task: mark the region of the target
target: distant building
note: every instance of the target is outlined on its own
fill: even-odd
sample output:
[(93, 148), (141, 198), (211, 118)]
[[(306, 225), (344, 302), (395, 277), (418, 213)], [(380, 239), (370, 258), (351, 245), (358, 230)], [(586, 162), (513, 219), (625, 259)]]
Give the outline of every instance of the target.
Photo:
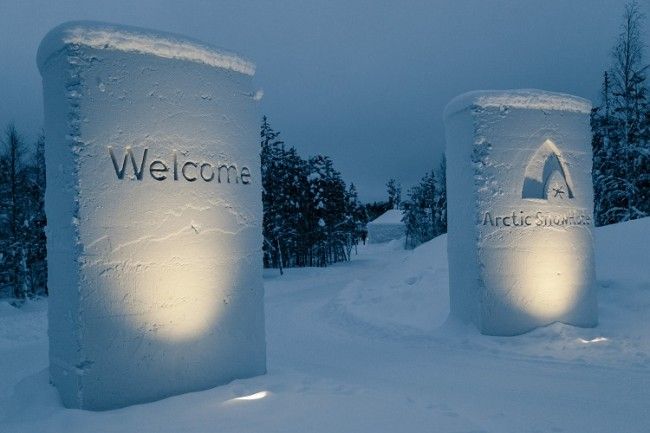
[(390, 241), (395, 239), (399, 239), (405, 236), (405, 225), (402, 221), (404, 210), (391, 209), (367, 224), (368, 232), (368, 243), (381, 243)]

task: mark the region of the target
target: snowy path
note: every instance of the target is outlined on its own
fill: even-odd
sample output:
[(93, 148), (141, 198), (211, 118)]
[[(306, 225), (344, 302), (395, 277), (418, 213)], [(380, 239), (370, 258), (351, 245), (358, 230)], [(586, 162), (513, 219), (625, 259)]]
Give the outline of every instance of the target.
[[(401, 339), (390, 336), (382, 339), (375, 330), (362, 330), (330, 318), (328, 304), (350, 277), (362, 280), (383, 271), (388, 264), (383, 256), (372, 257), (335, 267), (333, 279), (323, 274), (308, 291), (302, 292), (298, 302), (283, 303), (284, 293), (274, 294), (274, 281), (269, 284), (270, 294), (267, 307), (271, 325), (269, 331), (270, 373), (291, 366), (293, 370), (362, 389), (373, 395), (384, 395), (394, 403), (382, 409), (401, 420), (406, 431), (583, 432), (646, 432), (650, 430), (650, 415), (646, 414), (650, 398), (650, 370), (591, 366), (501, 353), (497, 350), (476, 352), (475, 348), (449, 345), (444, 337)], [(406, 408), (420, 413), (426, 424), (417, 426), (408, 419)], [(286, 345), (288, 334), (296, 345)], [(300, 347), (309, 347), (314, 350), (303, 351)]]
[(650, 288), (650, 271), (642, 264), (649, 241), (650, 219), (644, 222), (602, 232), (603, 263), (620, 257), (621, 265), (611, 269), (599, 262), (601, 325), (594, 329), (579, 329), (557, 324), (519, 337), (501, 338), (480, 336), (473, 328), (443, 323), (447, 312), (445, 239), (440, 238), (410, 253), (387, 245), (365, 248), (352, 262), (321, 269), (291, 269), (281, 278), (275, 270), (266, 272), (266, 307), (269, 374), (214, 389), (175, 397), (153, 403), (100, 413), (62, 409), (55, 391), (47, 383), (46, 301), (35, 302), (22, 311), (0, 304), (0, 432), (293, 432), (514, 432), (647, 433), (650, 429)]

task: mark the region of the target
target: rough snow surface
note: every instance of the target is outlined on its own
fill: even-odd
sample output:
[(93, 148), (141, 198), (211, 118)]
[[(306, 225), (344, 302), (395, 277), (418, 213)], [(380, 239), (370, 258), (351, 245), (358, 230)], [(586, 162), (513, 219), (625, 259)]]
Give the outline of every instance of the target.
[(81, 45), (102, 50), (114, 50), (132, 53), (146, 54), (168, 59), (174, 59), (201, 63), (211, 66), (230, 70), (252, 76), (255, 72), (255, 64), (236, 55), (181, 36), (133, 27), (119, 26), (104, 23), (92, 22), (69, 22), (61, 25), (52, 30), (45, 38), (39, 50), (38, 57), (39, 68), (42, 68), (51, 55), (62, 49), (66, 45)]
[(441, 236), (418, 247), (412, 254), (391, 250), (400, 266), (391, 267), (392, 271), (371, 276), (367, 282), (353, 281), (346, 286), (332, 303), (341, 316), (358, 323), (369, 334), (381, 334), (393, 338), (419, 340), (437, 338), (445, 340), (445, 344), (469, 346), (477, 351), (486, 350), (511, 356), (530, 356), (545, 359), (611, 367), (638, 368), (650, 371), (650, 297), (650, 272), (644, 264), (644, 255), (650, 242), (650, 218), (638, 220), (596, 229), (596, 257), (600, 323), (596, 328), (582, 328), (556, 323), (517, 337), (492, 337), (479, 334), (471, 328), (448, 319), (449, 299), (445, 290), (448, 284), (447, 253), (447, 235)]
[(445, 109), (444, 116), (448, 116), (454, 113), (470, 107), (487, 108), (497, 108), (503, 110), (510, 108), (521, 109), (533, 109), (563, 111), (589, 114), (592, 106), (590, 100), (567, 94), (550, 92), (534, 89), (518, 89), (512, 90), (473, 91), (458, 96), (451, 101)]
[(11, 433), (162, 432), (245, 432), (322, 433), (340, 432), (539, 433), (647, 433), (650, 417), (650, 269), (647, 265), (647, 247), (650, 243), (650, 218), (596, 229), (600, 325), (590, 330), (557, 324), (515, 337), (490, 337), (481, 335), (473, 328), (446, 321), (448, 310), (445, 235), (408, 252), (397, 242), (367, 246), (351, 262), (326, 268), (287, 269), (282, 277), (273, 269), (265, 274), (269, 361), (269, 374), (204, 391), (172, 397), (161, 401), (101, 413), (64, 409), (54, 388), (48, 384), (47, 369), (46, 300), (30, 302), (20, 310), (0, 302), (0, 431)]
[[(44, 40), (40, 54), (50, 52), (52, 40), (88, 41), (55, 52), (41, 67), (44, 91), (47, 179), (45, 206), (47, 217), (50, 359), (50, 374), (69, 408), (109, 409), (205, 388), (265, 372), (261, 216), (261, 182), (259, 144), (256, 135), (259, 114), (250, 76), (179, 57), (169, 58), (163, 49), (177, 49), (192, 55), (194, 45), (172, 44), (169, 39), (127, 28), (99, 25), (73, 24), (60, 28)], [(106, 50), (107, 45), (125, 48)]]

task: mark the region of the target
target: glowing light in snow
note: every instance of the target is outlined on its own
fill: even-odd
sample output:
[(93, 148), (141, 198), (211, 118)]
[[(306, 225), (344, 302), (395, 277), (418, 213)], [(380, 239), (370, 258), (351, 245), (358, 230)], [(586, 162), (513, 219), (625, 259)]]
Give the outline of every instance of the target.
[(564, 315), (572, 310), (588, 288), (590, 262), (578, 256), (578, 252), (575, 246), (584, 244), (587, 234), (582, 230), (566, 230), (562, 229), (533, 233), (529, 237), (518, 239), (519, 254), (513, 254), (509, 256), (500, 274), (511, 282), (510, 301), (516, 307), (542, 320), (551, 320)]
[(267, 391), (261, 391), (250, 395), (238, 397), (231, 400), (235, 401), (247, 401), (263, 399), (263, 398), (267, 397), (268, 393)]
[(578, 339), (580, 342), (585, 344), (596, 343), (602, 342), (609, 341), (607, 338), (603, 337), (596, 337), (596, 338), (589, 340), (588, 340), (581, 338)]
[[(110, 271), (103, 274), (104, 284), (111, 289), (106, 292), (111, 298), (109, 314), (127, 323), (131, 328), (142, 331), (147, 338), (176, 343), (199, 340), (214, 329), (217, 323), (227, 319), (227, 305), (238, 301), (235, 282), (241, 279), (237, 270), (227, 273), (215, 273), (215, 267), (223, 268), (224, 264), (234, 260), (226, 253), (236, 246), (230, 233), (224, 233), (216, 228), (225, 225), (223, 219), (229, 217), (207, 206), (194, 212), (193, 218), (179, 221), (172, 218), (164, 218), (158, 225), (161, 236), (142, 235), (152, 231), (145, 227), (135, 225), (125, 232), (134, 233), (135, 241), (122, 243), (109, 254), (118, 265), (116, 271), (124, 270), (129, 279), (126, 283), (120, 272)], [(122, 226), (128, 227), (126, 221)], [(126, 284), (128, 292), (123, 289)]]
[[(589, 237), (581, 227), (560, 227), (534, 232), (528, 236), (517, 240), (520, 253), (512, 256), (510, 266), (515, 271), (510, 277), (517, 287), (513, 292), (513, 300), (523, 310), (543, 320), (549, 320), (560, 317), (574, 309), (588, 287), (590, 262), (581, 258), (580, 245), (586, 245)], [(574, 183), (558, 148), (552, 141), (547, 139), (537, 151), (526, 169), (526, 181), (531, 179), (546, 189), (551, 178), (545, 179), (546, 163), (550, 155), (555, 155), (558, 166), (569, 197), (573, 198)], [(528, 185), (524, 182), (524, 194)], [(541, 190), (537, 192), (541, 196), (545, 194)], [(561, 206), (567, 203), (558, 202)]]

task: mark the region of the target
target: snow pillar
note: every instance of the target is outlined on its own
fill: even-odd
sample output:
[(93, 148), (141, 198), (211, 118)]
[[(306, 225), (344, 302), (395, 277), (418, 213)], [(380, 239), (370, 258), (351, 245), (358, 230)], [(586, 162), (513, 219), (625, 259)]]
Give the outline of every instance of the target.
[(76, 22), (57, 27), (43, 39), (37, 56), (44, 90), (47, 178), (46, 209), (48, 223), (50, 375), (66, 406), (96, 410), (109, 409), (211, 387), (236, 379), (262, 374), (266, 371), (261, 248), (261, 190), (257, 98), (252, 89), (253, 65), (239, 57), (179, 36), (105, 24)]
[(558, 321), (568, 324), (587, 327), (597, 325), (597, 309), (594, 268), (591, 165), (592, 161), (589, 116), (591, 106), (589, 101), (568, 95), (532, 90), (473, 92), (456, 97), (445, 109), (448, 200), (448, 245), (451, 315), (464, 321), (475, 323), (482, 333), (493, 335), (515, 335)]

